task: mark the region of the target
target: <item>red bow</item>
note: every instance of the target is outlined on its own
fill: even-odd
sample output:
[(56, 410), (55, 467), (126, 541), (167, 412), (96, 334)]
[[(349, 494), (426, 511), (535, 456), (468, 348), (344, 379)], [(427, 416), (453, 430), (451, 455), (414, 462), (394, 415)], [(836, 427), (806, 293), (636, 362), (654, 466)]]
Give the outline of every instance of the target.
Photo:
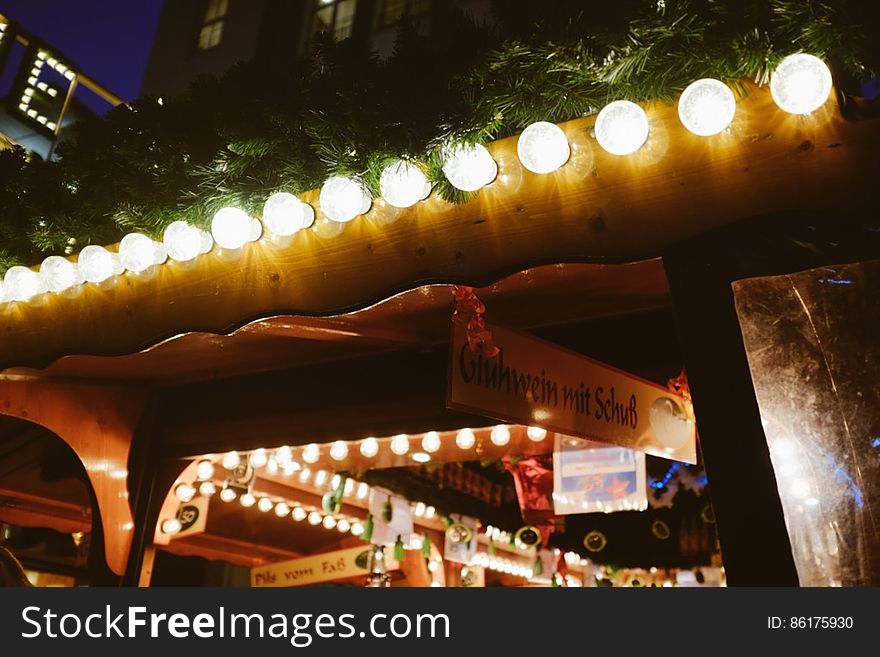
[(452, 316), (453, 323), (466, 325), (467, 337), (469, 347), (473, 352), (481, 351), (483, 355), (489, 358), (495, 357), (499, 353), (499, 349), (494, 344), (491, 332), (487, 328), (483, 315), (486, 310), (485, 306), (476, 295), (471, 287), (463, 286), (453, 286), (453, 294), (456, 306)]

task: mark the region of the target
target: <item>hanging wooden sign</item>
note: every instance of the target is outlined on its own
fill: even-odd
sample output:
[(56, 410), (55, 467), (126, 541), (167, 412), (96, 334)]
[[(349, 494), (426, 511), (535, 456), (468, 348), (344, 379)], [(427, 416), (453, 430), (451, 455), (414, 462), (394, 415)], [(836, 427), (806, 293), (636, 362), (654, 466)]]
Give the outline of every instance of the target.
[(661, 457), (696, 464), (696, 429), (689, 403), (669, 389), (522, 332), (487, 324), (497, 354), (489, 356), (469, 345), (466, 325), (453, 323), (447, 401), (448, 408), (481, 414), (507, 422), (539, 426), (552, 431), (625, 447)]
[[(369, 574), (370, 562), (373, 546), (366, 545), (309, 556), (259, 567), (251, 568), (251, 587), (294, 587), (324, 583)], [(399, 565), (390, 555), (390, 550), (386, 550), (386, 571), (398, 570)]]

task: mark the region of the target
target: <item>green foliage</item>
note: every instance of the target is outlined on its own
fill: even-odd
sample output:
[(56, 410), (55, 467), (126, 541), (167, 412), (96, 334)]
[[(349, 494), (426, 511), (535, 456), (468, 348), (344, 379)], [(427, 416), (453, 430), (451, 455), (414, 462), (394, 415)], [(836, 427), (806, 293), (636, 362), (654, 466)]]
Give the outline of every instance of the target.
[(409, 23), (401, 24), (393, 53), (384, 62), (352, 42), (319, 41), (307, 59), (291, 62), (256, 61), (236, 66), (220, 79), (197, 79), (187, 95), (162, 103), (147, 98), (74, 126), (73, 138), (59, 146), (60, 161), (28, 160), (22, 150), (0, 151), (0, 270), (17, 262), (32, 264), (46, 255), (75, 251), (89, 243), (109, 243), (136, 229), (158, 238), (169, 223), (180, 218), (205, 227), (216, 210), (231, 203), (258, 215), (266, 196), (279, 189), (297, 193), (316, 187), (331, 173), (360, 176), (375, 196), (383, 166), (400, 157), (422, 164), (438, 196), (452, 203), (466, 202), (473, 196), (453, 188), (442, 174), (444, 152), (450, 144), (483, 142), (513, 134), (535, 120), (559, 121), (589, 115), (614, 98), (670, 100), (692, 80), (715, 76), (736, 86), (744, 77), (764, 84), (779, 58), (802, 49), (829, 60), (838, 79), (855, 81), (880, 70), (880, 2), (853, 0), (623, 0), (604, 4), (565, 0), (534, 2), (497, 0), (493, 25), (480, 24), (453, 9), (437, 13), (428, 36)]

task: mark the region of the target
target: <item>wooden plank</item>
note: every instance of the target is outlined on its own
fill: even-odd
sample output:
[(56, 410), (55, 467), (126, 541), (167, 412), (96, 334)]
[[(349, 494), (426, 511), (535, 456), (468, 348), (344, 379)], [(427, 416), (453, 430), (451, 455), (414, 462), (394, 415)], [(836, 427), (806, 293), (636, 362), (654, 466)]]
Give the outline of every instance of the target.
[[(41, 303), (9, 303), (0, 307), (0, 367), (43, 364), (70, 353), (118, 355), (188, 331), (228, 332), (254, 319), (278, 314), (329, 315), (365, 307), (398, 292), (431, 282), (464, 282), (481, 286), (509, 273), (546, 262), (624, 262), (653, 256), (674, 243), (746, 217), (800, 209), (835, 210), (864, 202), (880, 172), (880, 121), (847, 122), (840, 114), (834, 97), (809, 117), (788, 115), (775, 107), (767, 90), (754, 88), (741, 100), (731, 129), (713, 138), (699, 138), (681, 127), (675, 106), (650, 105), (651, 137), (643, 150), (623, 158), (605, 153), (589, 134), (594, 117), (562, 123), (574, 149), (571, 162), (554, 174), (539, 176), (523, 170), (516, 157), (516, 137), (489, 145), (501, 168), (498, 180), (461, 206), (448, 205), (435, 196), (411, 209), (399, 212), (378, 200), (368, 215), (345, 225), (340, 235), (319, 215), (315, 228), (294, 236), (285, 246), (262, 240), (246, 247), (237, 259), (216, 250), (190, 264), (167, 264), (149, 278), (127, 274), (109, 285), (86, 285), (70, 296), (50, 295)], [(316, 190), (304, 196), (316, 205)]]

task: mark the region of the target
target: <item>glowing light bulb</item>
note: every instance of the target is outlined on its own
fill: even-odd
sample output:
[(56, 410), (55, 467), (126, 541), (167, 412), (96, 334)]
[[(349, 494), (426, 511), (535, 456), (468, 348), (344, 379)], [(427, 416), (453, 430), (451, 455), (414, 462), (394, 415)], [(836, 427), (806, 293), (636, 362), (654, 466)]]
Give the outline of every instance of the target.
[(311, 511), (308, 515), (308, 520), (309, 524), (313, 525), (317, 525), (322, 522), (322, 518), (321, 514), (316, 511)]
[(435, 507), (433, 506), (427, 506), (426, 510), (425, 511), (425, 519), (429, 519), (433, 518), (436, 512)]
[(220, 246), (227, 249), (239, 249), (248, 242), (253, 241), (259, 238), (262, 226), (241, 209), (232, 207), (225, 207), (214, 214), (211, 225), (211, 234), (215, 242)]
[(109, 251), (102, 246), (94, 245), (88, 245), (80, 252), (77, 261), (77, 266), (84, 280), (93, 283), (100, 283), (115, 275), (121, 274), (123, 270), (118, 255)]
[(271, 195), (264, 204), (262, 220), (265, 227), (270, 233), (280, 236), (289, 236), (302, 229), (309, 227), (314, 222), (314, 209), (308, 204), (303, 202), (292, 194), (285, 192), (280, 192)]
[(82, 283), (83, 279), (74, 263), (67, 259), (60, 256), (49, 256), (43, 262), (40, 268), (40, 274), (47, 289), (52, 292), (60, 293)]
[(198, 462), (196, 469), (198, 479), (203, 480), (213, 478), (215, 471), (212, 461), (205, 459)]
[(727, 85), (715, 79), (705, 78), (691, 83), (682, 93), (678, 102), (678, 111), (681, 122), (689, 131), (697, 135), (706, 136), (717, 134), (727, 128), (733, 119), (735, 113), (736, 105), (734, 94)]
[(302, 453), (302, 460), (307, 463), (313, 464), (319, 460), (320, 456), (320, 449), (317, 444), (312, 443), (305, 446)]
[(350, 532), (351, 524), (347, 519), (343, 518), (337, 522), (336, 527), (339, 532), (344, 533)]
[(362, 482), (358, 484), (358, 488), (356, 496), (359, 499), (366, 499), (369, 492), (369, 488), (368, 484)]
[(331, 484), (330, 486), (333, 490), (337, 489), (342, 480), (340, 475), (338, 474), (334, 474), (331, 480)]
[(299, 475), (299, 481), (302, 483), (307, 483), (311, 476), (311, 472), (308, 468), (304, 468)]
[[(175, 261), (186, 262), (191, 260), (210, 249), (210, 243), (206, 240), (204, 231), (184, 221), (174, 221), (167, 227), (163, 235), (163, 244), (169, 257)], [(207, 241), (207, 250), (205, 247)]]
[(44, 280), (38, 273), (24, 266), (13, 266), (8, 269), (3, 280), (3, 285), (7, 300), (24, 302), (39, 294), (46, 292), (46, 288)]
[(319, 203), (321, 210), (328, 219), (342, 223), (352, 221), (356, 216), (364, 214), (369, 211), (372, 202), (371, 198), (364, 185), (358, 180), (342, 176), (332, 176), (326, 180), (320, 192)]
[(390, 205), (400, 208), (407, 208), (424, 199), (430, 194), (431, 186), (423, 172), (415, 164), (401, 160), (399, 160), (385, 167), (381, 174), (379, 183), (381, 195)]
[(283, 464), (282, 468), (285, 475), (290, 476), (296, 472), (302, 469), (301, 465), (295, 461), (290, 460)]
[(282, 501), (283, 502), (278, 502), (275, 506), (275, 515), (279, 517), (286, 517), (290, 512), (289, 505)]
[(266, 469), (267, 473), (271, 475), (275, 475), (278, 473), (279, 467), (277, 460), (274, 458), (269, 458), (266, 463)]
[(785, 57), (771, 75), (770, 89), (773, 99), (782, 110), (794, 114), (808, 114), (823, 105), (829, 96), (832, 86), (831, 72), (822, 60), (809, 54), (800, 53)]
[(531, 441), (536, 442), (540, 442), (545, 439), (547, 435), (547, 431), (543, 428), (534, 426), (530, 426), (527, 430), (527, 436)]
[(250, 464), (257, 469), (266, 465), (268, 461), (268, 456), (266, 450), (263, 448), (259, 448), (251, 453), (249, 459)]
[(428, 463), (431, 459), (430, 455), (424, 452), (417, 452), (412, 454), (411, 458), (415, 461), (419, 463)]
[(241, 495), (240, 499), (240, 503), (243, 507), (248, 508), (252, 507), (256, 503), (256, 499), (254, 495), (248, 492)]
[(175, 488), (175, 497), (182, 502), (187, 502), (191, 501), (197, 492), (195, 488), (189, 484), (185, 483), (180, 483)]
[(353, 491), (355, 482), (351, 478), (347, 478), (345, 483), (343, 493), (345, 496), (349, 496)]
[(361, 442), (360, 449), (360, 453), (365, 457), (370, 458), (375, 457), (379, 449), (379, 444), (376, 438), (372, 437), (368, 437)]
[(456, 445), (461, 449), (471, 449), (475, 444), (476, 439), (472, 430), (468, 428), (464, 428), (459, 431), (456, 436)]
[(443, 171), (446, 177), (453, 186), (463, 191), (475, 191), (495, 180), (498, 172), (497, 164), (483, 145), (460, 145), (447, 150)]
[(235, 451), (230, 451), (224, 455), (222, 462), (223, 467), (228, 470), (232, 470), (236, 468), (240, 465), (241, 461), (240, 455)]
[(233, 489), (229, 488), (223, 488), (220, 493), (220, 499), (224, 502), (229, 502), (233, 501), (236, 497), (236, 493)]
[(216, 485), (211, 481), (202, 481), (199, 486), (199, 494), (205, 497), (209, 497), (213, 495), (216, 491)]
[(283, 465), (292, 460), (292, 449), (288, 446), (282, 446), (276, 450), (275, 454), (275, 458), (278, 463)]
[(323, 470), (319, 470), (315, 475), (314, 484), (317, 487), (323, 486), (326, 482), (327, 478), (327, 472)]
[(492, 430), (490, 434), (490, 439), (493, 444), (497, 446), (503, 446), (509, 443), (510, 439), (510, 433), (509, 428), (505, 425), (497, 425)]
[(606, 105), (598, 114), (594, 127), (595, 137), (604, 150), (616, 155), (624, 155), (632, 153), (639, 149), (646, 141), (649, 133), (649, 125), (647, 116), (641, 107), (629, 101), (619, 100)]
[(304, 520), (308, 515), (306, 511), (301, 507), (295, 507), (292, 513), (292, 518), (298, 522)]
[(520, 161), (526, 169), (538, 174), (546, 174), (556, 170), (568, 161), (570, 154), (570, 146), (564, 132), (555, 124), (543, 121), (539, 121), (528, 126), (519, 137), (517, 144), (517, 152)]
[(172, 519), (168, 519), (163, 522), (161, 526), (162, 532), (169, 535), (173, 535), (177, 534), (181, 531), (182, 527), (181, 523), (178, 519), (174, 518)]
[(132, 233), (123, 237), (119, 244), (119, 257), (121, 264), (125, 269), (137, 273), (145, 271), (151, 267), (163, 263), (167, 258), (167, 253), (164, 245), (155, 241), (144, 235), (137, 233)]
[(362, 523), (356, 521), (356, 522), (352, 523), (350, 531), (352, 535), (356, 536), (360, 536), (364, 531), (364, 527)]
[(435, 431), (431, 431), (425, 434), (421, 442), (423, 450), (429, 453), (433, 453), (439, 450), (441, 446), (441, 439), (439, 433)]
[(333, 443), (329, 451), (329, 454), (332, 459), (336, 461), (343, 461), (348, 455), (348, 447), (345, 441), (339, 440)]
[(391, 440), (390, 448), (393, 453), (397, 455), (403, 455), (407, 453), (409, 449), (409, 437), (405, 434), (395, 435)]
[(337, 522), (335, 518), (330, 515), (326, 515), (323, 519), (322, 523), (325, 529), (331, 530), (336, 526)]
[(414, 513), (417, 517), (423, 517), (427, 508), (423, 502), (417, 502), (415, 506)]

